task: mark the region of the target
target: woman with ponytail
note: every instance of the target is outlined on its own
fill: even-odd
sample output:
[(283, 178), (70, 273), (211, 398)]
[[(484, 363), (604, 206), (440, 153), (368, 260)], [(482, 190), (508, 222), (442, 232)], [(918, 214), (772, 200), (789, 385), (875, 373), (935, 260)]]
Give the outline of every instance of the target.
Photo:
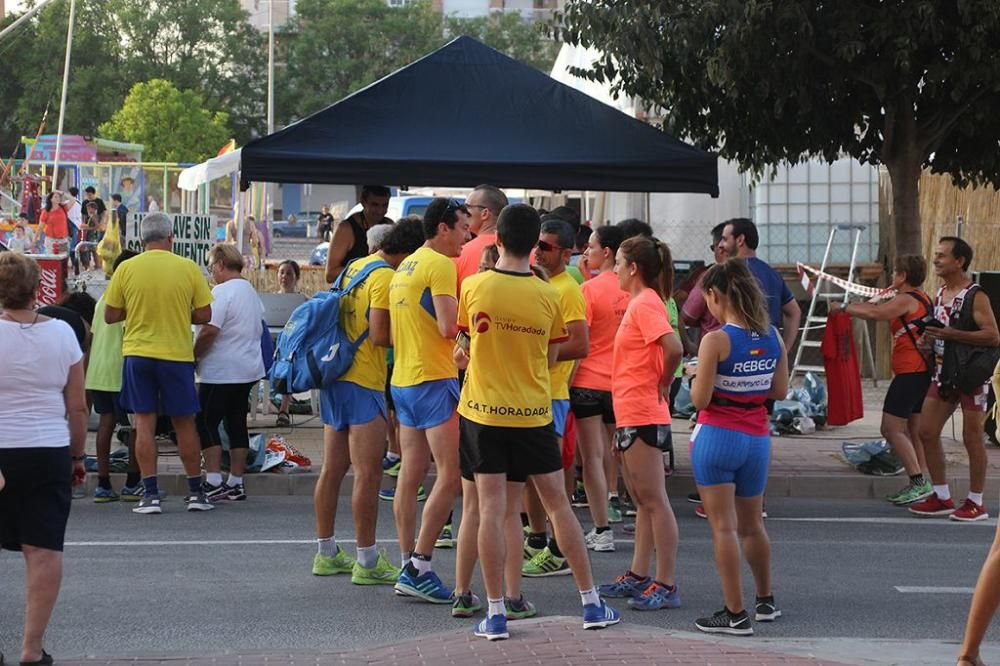
[[(664, 301), (671, 294), (673, 270), (669, 248), (657, 239), (635, 236), (621, 243), (616, 256), (615, 269), (621, 289), (630, 294), (631, 298), (614, 341), (612, 372), (612, 395), (616, 421), (614, 449), (621, 460), (626, 485), (637, 508), (634, 554), (630, 568), (612, 584), (601, 587), (601, 593), (607, 596), (630, 597), (629, 605), (637, 611), (679, 607), (680, 603), (675, 577), (678, 536), (677, 524), (666, 494), (664, 479), (663, 453), (671, 447), (669, 394), (675, 370), (682, 356), (681, 342), (670, 325)], [(654, 578), (650, 576), (652, 551), (656, 554)]]
[(743, 604), (740, 579), (740, 541), (756, 585), (755, 621), (772, 621), (781, 615), (774, 602), (770, 579), (770, 544), (761, 518), (770, 452), (769, 426), (765, 400), (784, 398), (788, 387), (787, 354), (779, 332), (771, 325), (759, 284), (742, 259), (732, 259), (708, 269), (701, 284), (710, 312), (723, 326), (702, 338), (691, 396), (698, 413), (698, 423), (691, 437), (693, 471), (713, 535), (715, 558), (726, 606), (714, 615), (696, 620), (696, 626), (704, 632), (749, 635), (753, 633), (752, 622)]

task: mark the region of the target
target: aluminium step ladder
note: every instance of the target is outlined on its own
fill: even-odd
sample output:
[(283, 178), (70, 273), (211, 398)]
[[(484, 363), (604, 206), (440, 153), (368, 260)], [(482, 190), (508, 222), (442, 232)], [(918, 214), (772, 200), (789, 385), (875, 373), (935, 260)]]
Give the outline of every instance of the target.
[[(847, 304), (850, 294), (844, 289), (825, 278), (834, 242), (838, 232), (848, 232), (852, 238), (851, 245), (852, 249), (847, 281), (853, 283), (857, 267), (857, 256), (861, 235), (866, 230), (866, 225), (856, 224), (838, 224), (831, 228), (821, 265), (812, 293), (809, 308), (801, 329), (801, 338), (797, 347), (789, 379), (790, 383), (799, 375), (804, 375), (808, 372), (825, 375), (825, 368), (821, 365), (809, 365), (803, 363), (803, 354), (805, 349), (820, 349), (822, 335), (817, 339), (810, 339), (810, 333), (814, 334), (826, 328), (827, 316), (816, 316), (817, 302), (822, 300), (828, 304), (839, 301)], [(867, 358), (872, 377), (877, 387), (877, 382), (872, 349), (868, 326), (861, 326), (862, 350)]]

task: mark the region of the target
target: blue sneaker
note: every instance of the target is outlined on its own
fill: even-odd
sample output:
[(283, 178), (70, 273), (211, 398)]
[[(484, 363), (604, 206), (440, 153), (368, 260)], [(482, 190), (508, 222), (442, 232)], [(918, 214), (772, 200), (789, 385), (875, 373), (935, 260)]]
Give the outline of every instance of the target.
[(628, 605), (633, 609), (642, 611), (649, 610), (658, 610), (668, 608), (678, 608), (680, 605), (680, 599), (678, 589), (676, 585), (671, 588), (669, 588), (656, 581), (652, 581), (645, 590), (638, 595), (628, 601)]
[(503, 615), (494, 615), (488, 617), (477, 624), (474, 629), (474, 635), (487, 638), (490, 641), (508, 639), (509, 635), (507, 628), (507, 618)]
[(442, 582), (435, 572), (431, 571), (419, 575), (412, 563), (408, 563), (402, 570), (394, 587), (395, 591), (404, 596), (411, 596), (434, 604), (452, 604), (454, 600), (453, 591)]
[(610, 584), (600, 585), (597, 589), (602, 598), (633, 598), (642, 594), (649, 585), (652, 580), (648, 577), (639, 578), (634, 576), (631, 571), (627, 571), (626, 573), (617, 577), (614, 583)]
[[(379, 492), (379, 499), (383, 501), (393, 502), (395, 497), (396, 489), (395, 487), (381, 489)], [(420, 485), (417, 491), (417, 501), (422, 502), (427, 499), (427, 495), (424, 486)]]
[(583, 629), (597, 629), (604, 628), (619, 623), (621, 619), (620, 614), (601, 600), (600, 605), (594, 604), (586, 604), (583, 608)]
[(120, 499), (118, 494), (110, 488), (104, 488), (99, 486), (94, 490), (93, 501), (96, 503), (108, 503), (118, 501)]

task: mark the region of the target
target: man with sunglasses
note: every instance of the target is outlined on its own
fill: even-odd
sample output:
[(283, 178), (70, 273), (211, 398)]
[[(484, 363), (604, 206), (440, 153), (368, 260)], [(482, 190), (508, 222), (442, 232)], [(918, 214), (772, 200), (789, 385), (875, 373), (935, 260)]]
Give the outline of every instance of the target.
[[(426, 243), (399, 265), (389, 287), (390, 321), (395, 360), (390, 390), (400, 424), (401, 465), (393, 505), (402, 560), (402, 570), (395, 588), (397, 592), (433, 603), (452, 603), (452, 592), (431, 569), (431, 557), (436, 540), (449, 515), (460, 489), (457, 404), (459, 395), (457, 368), (453, 357), (454, 339), (457, 333), (457, 272), (453, 258), (458, 257), (469, 235), (469, 209), (453, 200), (437, 197), (428, 205), (423, 221)], [(438, 476), (424, 507), (419, 536), (414, 544), (417, 489), (426, 473), (432, 454)]]
[(459, 290), (464, 279), (478, 272), (480, 260), (484, 248), (496, 243), (496, 229), (497, 219), (502, 209), (508, 205), (508, 200), (503, 191), (492, 185), (484, 184), (476, 187), (466, 199), (465, 205), (470, 215), (470, 230), (476, 236), (464, 246), (460, 255), (456, 260)]

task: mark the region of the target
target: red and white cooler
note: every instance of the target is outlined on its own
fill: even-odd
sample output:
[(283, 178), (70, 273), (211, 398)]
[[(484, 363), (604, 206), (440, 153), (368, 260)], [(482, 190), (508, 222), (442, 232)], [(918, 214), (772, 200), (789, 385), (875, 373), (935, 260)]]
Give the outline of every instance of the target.
[(54, 305), (67, 289), (66, 282), (68, 270), (68, 254), (32, 254), (28, 255), (37, 262), (41, 271), (41, 277), (36, 296), (37, 306)]

